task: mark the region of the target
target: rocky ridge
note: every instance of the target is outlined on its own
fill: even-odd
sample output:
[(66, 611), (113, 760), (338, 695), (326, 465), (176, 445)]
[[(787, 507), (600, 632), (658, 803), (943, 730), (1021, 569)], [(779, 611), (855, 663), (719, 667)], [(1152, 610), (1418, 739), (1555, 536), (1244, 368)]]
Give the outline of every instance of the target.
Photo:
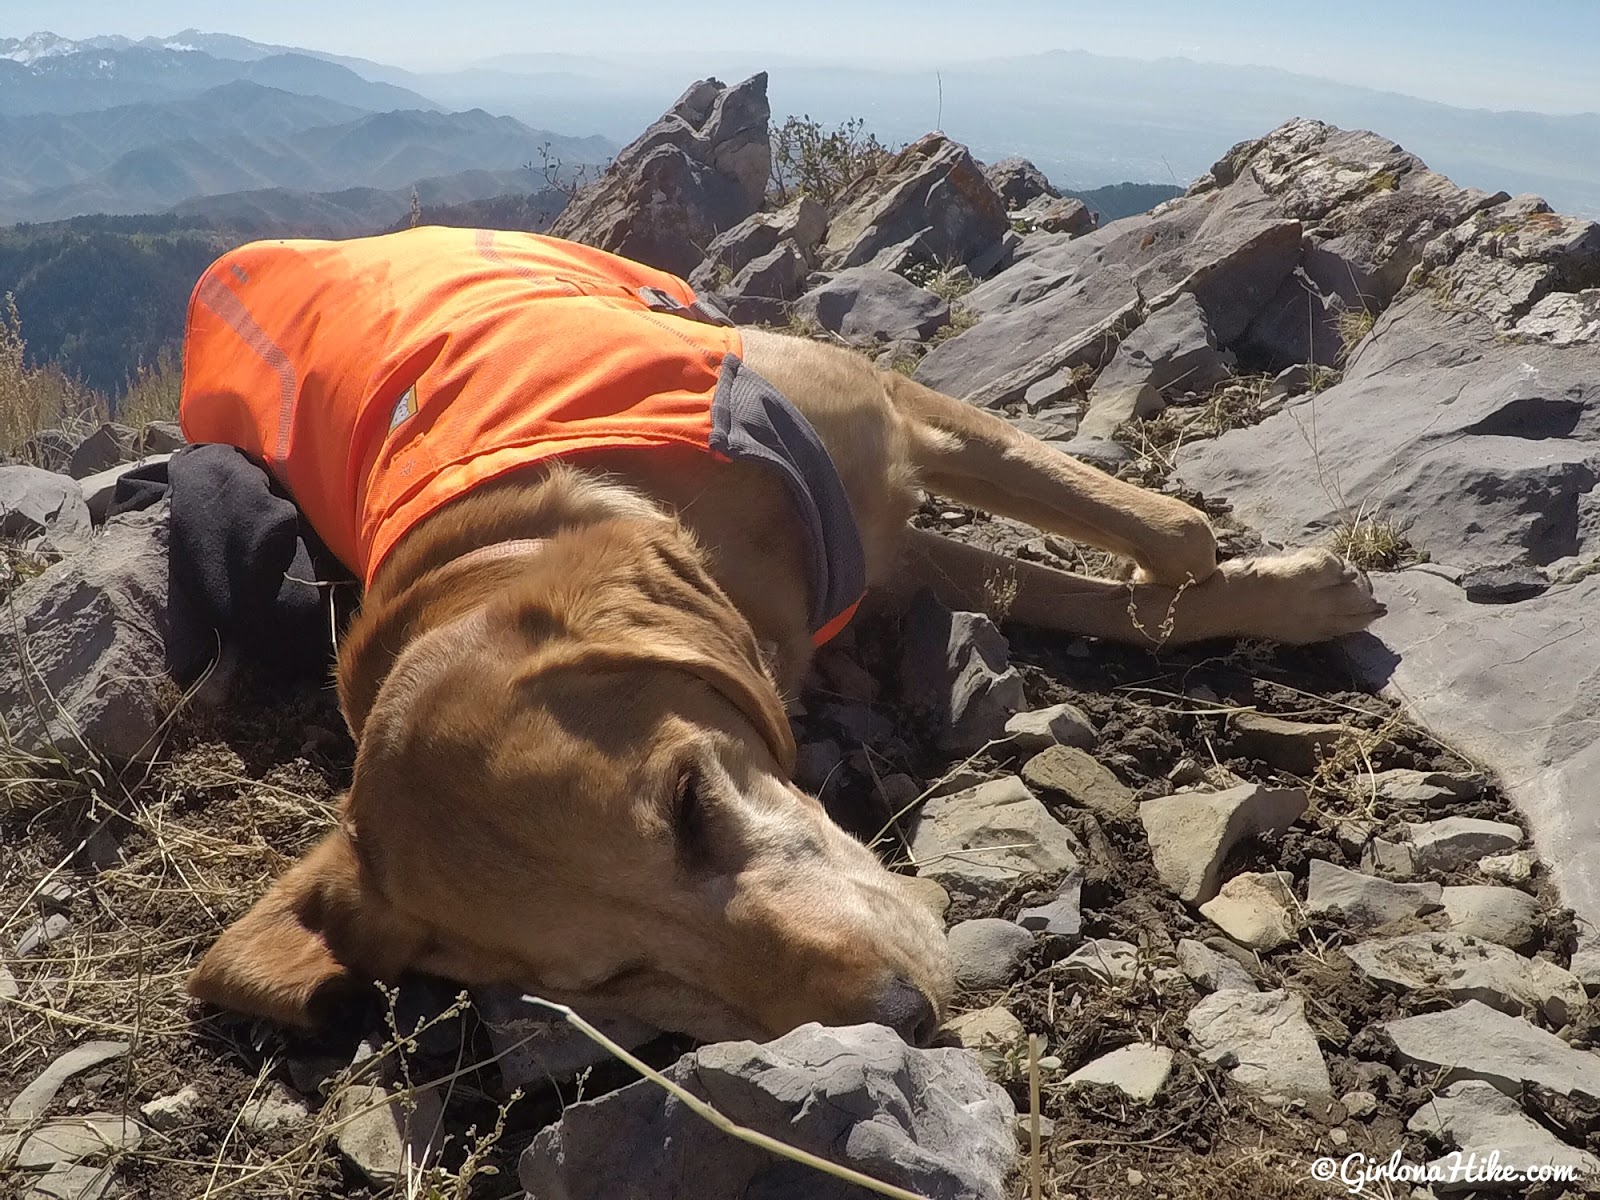
[[(867, 618), (824, 653), (795, 713), (801, 780), (862, 837), (887, 836), (890, 858), (946, 917), (962, 990), (942, 1048), (916, 1051), (872, 1026), (693, 1049), (645, 1028), (606, 1028), (733, 1119), (930, 1196), (1009, 1196), (1029, 1103), (1028, 1035), (1038, 1035), (1047, 1195), (1323, 1194), (1305, 1176), (1312, 1157), (1356, 1152), (1423, 1163), (1458, 1147), (1589, 1169), (1600, 1149), (1600, 1065), (1590, 993), (1600, 974), (1563, 902), (1584, 908), (1583, 864), (1536, 806), (1519, 814), (1529, 776), (1466, 759), (1359, 684), (1385, 644), (1398, 694), (1431, 725), (1448, 698), (1481, 721), (1496, 702), (1542, 734), (1520, 739), (1568, 773), (1534, 796), (1573, 788), (1587, 690), (1562, 669), (1462, 657), (1476, 609), (1561, 634), (1585, 594), (1582, 583), (1492, 608), (1469, 598), (1473, 570), (1549, 571), (1537, 557), (1583, 541), (1592, 227), (1504, 198), (1461, 191), (1383, 139), (1299, 121), (1236, 149), (1182, 199), (1101, 229), (1041, 215), (1055, 198), (1019, 163), (984, 168), (939, 134), (912, 144), (822, 212), (802, 201), (769, 213), (751, 193), (765, 133), (764, 78), (730, 88), (699, 83), (568, 212), (566, 233), (693, 275), (712, 299), (774, 322), (810, 312), (817, 327), (1067, 448), (1213, 505), (1233, 547), (1330, 532), (1338, 507), (1313, 520), (1288, 431), (1313, 415), (1352, 464), (1381, 452), (1408, 471), (1439, 428), (1432, 498), (1458, 522), (1414, 523), (1407, 532), (1434, 562), (1380, 580), (1393, 612), (1356, 654), (1235, 647), (1149, 653), (1030, 633), (923, 599), (902, 618)], [(161, 672), (117, 668), (118, 652), (159, 656), (164, 595), (123, 544), (160, 539), (160, 520), (104, 519), (105, 472), (82, 480), (3, 465), (0, 496), (18, 495), (6, 599), (24, 629), (51, 613), (51, 639), (6, 634), (5, 652), (61, 703), (0, 692), (12, 745), (43, 756), (73, 735), (112, 763), (157, 744), (155, 763), (113, 776), (131, 803), (108, 803), (70, 773), (4, 815), (7, 845), (37, 827), (7, 908), (0, 1004), (26, 1025), (28, 1050), (0, 1081), (9, 1103), (0, 1147), (33, 1195), (190, 1194), (218, 1161), (234, 1172), (296, 1153), (308, 1195), (350, 1195), (394, 1185), (408, 1152), (457, 1177), (512, 1087), (528, 1090), (484, 1152), (537, 1196), (627, 1196), (829, 1194), (807, 1171), (736, 1143), (514, 997), (479, 993), (466, 1011), (449, 989), (408, 980), (361, 1032), (315, 1043), (274, 1034), (249, 1054), (188, 1036), (194, 1013), (132, 979), (173, 978), (323, 821), (352, 754), (325, 695), (246, 700), (169, 725)], [(917, 520), (948, 535), (1073, 567), (1081, 549), (934, 500)], [(137, 965), (63, 982), (86, 952), (119, 964), (129, 923), (150, 931)], [(82, 1024), (121, 1030), (131, 995), (150, 1007), (155, 1031), (135, 1041), (80, 1037)], [(57, 463), (139, 454), (138, 439), (114, 429)], [(1466, 613), (1442, 623), (1457, 658), (1428, 649), (1428, 612)], [(1474, 382), (1514, 361), (1533, 363), (1518, 389)], [(434, 1083), (476, 1061), (471, 1097)], [(1571, 499), (1573, 538), (1537, 518)], [(1403, 687), (1408, 668), (1432, 672), (1420, 697)], [(1562, 680), (1556, 717), (1539, 678)], [(160, 884), (175, 865), (189, 890)]]

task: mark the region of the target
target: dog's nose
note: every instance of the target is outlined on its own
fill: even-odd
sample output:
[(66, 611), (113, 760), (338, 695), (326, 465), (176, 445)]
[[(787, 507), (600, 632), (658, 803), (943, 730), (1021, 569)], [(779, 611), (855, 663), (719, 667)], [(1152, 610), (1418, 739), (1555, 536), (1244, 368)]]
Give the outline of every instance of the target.
[(920, 1046), (930, 1044), (937, 1031), (938, 1017), (934, 1004), (923, 990), (904, 978), (894, 977), (878, 999), (874, 1014), (874, 1020), (893, 1029), (908, 1043)]

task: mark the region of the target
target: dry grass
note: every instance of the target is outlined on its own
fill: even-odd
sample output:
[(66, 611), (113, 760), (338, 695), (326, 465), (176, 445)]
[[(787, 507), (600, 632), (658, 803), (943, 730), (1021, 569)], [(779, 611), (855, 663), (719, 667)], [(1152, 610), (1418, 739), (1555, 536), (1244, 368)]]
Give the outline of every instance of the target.
[(1352, 564), (1364, 570), (1394, 571), (1412, 562), (1420, 561), (1421, 557), (1408, 540), (1402, 525), (1378, 512), (1361, 509), (1353, 517), (1342, 520), (1329, 536), (1328, 544), (1331, 549)]
[(137, 367), (126, 392), (115, 405), (115, 420), (137, 429), (153, 421), (173, 421), (177, 420), (180, 396), (181, 370), (175, 357), (167, 352), (159, 358), (154, 366), (142, 363)]
[(979, 315), (961, 304), (951, 304), (950, 322), (935, 333), (929, 341), (930, 346), (936, 346), (967, 331), (979, 322)]
[(1376, 316), (1370, 309), (1364, 307), (1347, 309), (1340, 312), (1337, 322), (1337, 326), (1340, 342), (1339, 363), (1346, 364), (1356, 348), (1372, 332), (1376, 322)]
[(26, 362), (26, 346), (14, 297), (8, 293), (0, 304), (0, 456), (25, 458), (29, 440), (42, 429), (56, 427), (86, 432), (106, 417), (105, 400), (75, 384), (54, 368), (30, 368)]
[(1116, 430), (1116, 437), (1136, 452), (1138, 473), (1153, 480), (1164, 478), (1172, 471), (1180, 446), (1194, 441), (1215, 437), (1230, 430), (1255, 425), (1265, 416), (1264, 406), (1272, 381), (1268, 375), (1253, 375), (1225, 382), (1198, 404), (1169, 406), (1152, 418), (1125, 422)]

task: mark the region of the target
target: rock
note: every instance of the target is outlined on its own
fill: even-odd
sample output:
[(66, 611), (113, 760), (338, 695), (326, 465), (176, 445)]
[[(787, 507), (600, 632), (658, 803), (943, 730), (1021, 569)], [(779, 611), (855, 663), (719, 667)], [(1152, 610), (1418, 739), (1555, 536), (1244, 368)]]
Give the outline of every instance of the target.
[(1376, 939), (1347, 948), (1345, 952), (1373, 982), (1402, 991), (1434, 990), (1454, 1000), (1475, 1000), (1518, 1016), (1526, 1009), (1537, 1012), (1554, 1027), (1565, 1025), (1588, 1000), (1582, 984), (1574, 976), (1547, 960), (1525, 958), (1502, 946), (1453, 932), (1431, 932)]
[(1096, 1084), (1114, 1086), (1136, 1102), (1152, 1101), (1171, 1075), (1175, 1051), (1167, 1047), (1135, 1043), (1095, 1059), (1067, 1077), (1066, 1084)]
[(166, 675), (167, 584), (166, 505), (111, 520), (91, 549), (55, 566), (13, 591), (8, 603), (11, 615), (0, 633), (0, 717), (14, 746), (25, 752), (40, 752), (54, 744), (69, 752), (82, 743), (113, 759), (129, 759), (143, 749), (165, 718), (173, 696)]
[(1229, 853), (1246, 838), (1284, 831), (1303, 814), (1309, 802), (1305, 792), (1297, 788), (1268, 788), (1253, 783), (1215, 793), (1191, 793), (1144, 801), (1138, 813), (1151, 847), (1154, 864), (1163, 884), (1187, 903), (1200, 904), (1218, 893), (1220, 870)]
[(1465, 817), (1450, 817), (1435, 821), (1409, 825), (1412, 861), (1416, 870), (1449, 872), (1457, 870), (1485, 855), (1511, 849), (1524, 839), (1522, 832), (1516, 825)]
[(847, 186), (836, 199), (822, 252), (829, 269), (839, 270), (866, 265), (914, 239), (921, 262), (958, 265), (969, 263), (1002, 239), (1010, 229), (1005, 206), (965, 147), (935, 132), (906, 147), (877, 169)]
[(1106, 984), (1126, 984), (1136, 979), (1140, 970), (1140, 956), (1138, 948), (1131, 943), (1117, 939), (1100, 938), (1088, 940), (1056, 966), (1064, 978)]
[(137, 1149), (143, 1139), (139, 1125), (129, 1118), (107, 1113), (89, 1113), (50, 1121), (24, 1136), (16, 1153), (15, 1166), (23, 1171), (35, 1171), (61, 1164), (91, 1160), (100, 1161)]
[(1052, 900), (1043, 905), (1021, 909), (1015, 922), (1024, 929), (1034, 932), (1041, 932), (1056, 938), (1075, 939), (1080, 935), (1082, 918), (1080, 909), (1082, 880), (1082, 874), (1074, 871), (1063, 883)]
[(21, 993), (13, 973), (4, 964), (0, 962), (0, 1001), (15, 998)]
[(113, 1182), (113, 1171), (109, 1166), (99, 1167), (58, 1165), (30, 1179), (30, 1186), (20, 1194), (23, 1200), (97, 1200), (106, 1195)]
[(720, 234), (735, 227), (760, 208), (768, 181), (771, 158), (768, 125), (767, 76), (763, 72), (731, 88), (714, 79), (698, 81), (638, 139), (622, 150), (600, 178), (580, 190), (550, 228), (551, 234), (591, 245), (682, 276), (691, 273)]
[(704, 259), (687, 278), (696, 291), (722, 291), (752, 263), (770, 254), (784, 244), (791, 244), (806, 264), (810, 265), (827, 224), (827, 212), (821, 204), (809, 195), (802, 195), (782, 208), (771, 212), (758, 211), (716, 237), (709, 245)]
[(443, 1105), (435, 1089), (423, 1088), (412, 1095), (409, 1106), (382, 1086), (359, 1084), (344, 1088), (334, 1099), (334, 1120), (341, 1123), (335, 1136), (339, 1151), (360, 1174), (377, 1187), (394, 1187), (405, 1179), (408, 1166), (414, 1170), (433, 1163), (444, 1145)]
[(1020, 401), (1034, 384), (1078, 367), (1100, 368), (1110, 357), (1123, 335), (1136, 325), (1141, 311), (1140, 295), (1130, 271), (1122, 267), (1099, 272), (1086, 279), (1064, 276), (1049, 290), (1025, 304), (1001, 305), (992, 314), (982, 309), (987, 289), (1005, 278), (1005, 274), (963, 297), (963, 305), (982, 317), (976, 325), (934, 347), (918, 364), (912, 378), (932, 388), (989, 408)]
[(296, 1126), (307, 1120), (309, 1113), (305, 1101), (281, 1085), (270, 1085), (264, 1093), (248, 1101), (240, 1111), (239, 1123), (243, 1127), (257, 1133), (265, 1134)]
[(869, 267), (861, 267), (839, 273), (827, 282), (803, 295), (794, 305), (795, 315), (813, 320), (824, 329), (850, 339), (868, 341), (925, 340), (950, 322), (949, 303), (941, 297), (916, 285), (895, 272)]
[(1408, 842), (1396, 842), (1385, 838), (1373, 837), (1363, 846), (1361, 852), (1361, 868), (1363, 872), (1380, 872), (1401, 880), (1410, 879), (1417, 873), (1413, 856), (1412, 848)]
[(1129, 822), (1138, 815), (1138, 808), (1132, 792), (1090, 755), (1075, 747), (1057, 746), (1046, 750), (1032, 758), (1023, 766), (1023, 780), (1038, 790), (1063, 796), (1077, 807), (1086, 808), (1105, 819), (1117, 822)]
[(1357, 929), (1375, 928), (1393, 921), (1437, 911), (1442, 905), (1442, 888), (1436, 883), (1397, 883), (1343, 868), (1323, 860), (1312, 860), (1309, 866), (1305, 909), (1309, 915), (1341, 915), (1348, 926)]
[(175, 1093), (155, 1098), (141, 1106), (140, 1113), (146, 1125), (159, 1132), (169, 1132), (193, 1122), (201, 1100), (200, 1094), (193, 1085), (187, 1085)]
[(962, 990), (981, 990), (1002, 987), (1008, 983), (1016, 967), (1034, 944), (1033, 935), (1015, 923), (997, 918), (982, 918), (960, 922), (948, 931), (948, 943), (956, 985)]
[(1047, 751), (1050, 747), (1067, 746), (1088, 749), (1094, 745), (1098, 735), (1096, 728), (1082, 710), (1071, 704), (1060, 703), (1040, 709), (1017, 713), (1006, 722), (1005, 729), (1013, 746), (1025, 752)]
[(820, 793), (826, 783), (843, 762), (843, 753), (839, 744), (831, 739), (801, 743), (797, 748), (794, 772), (795, 782), (812, 793)]
[(1480, 1165), (1495, 1160), (1499, 1169), (1523, 1178), (1532, 1170), (1550, 1166), (1572, 1167), (1580, 1178), (1600, 1174), (1600, 1160), (1586, 1151), (1561, 1142), (1553, 1133), (1527, 1115), (1520, 1103), (1488, 1083), (1475, 1080), (1462, 1080), (1443, 1089), (1413, 1115), (1406, 1127), (1410, 1132), (1431, 1134), (1449, 1140), (1461, 1155), (1447, 1154), (1428, 1165), (1439, 1169), (1439, 1181), (1432, 1186), (1442, 1194), (1473, 1188), (1519, 1192), (1527, 1185), (1503, 1180), (1498, 1184), (1453, 1177), (1452, 1165), (1467, 1155), (1475, 1155)]
[(809, 272), (804, 256), (794, 241), (784, 241), (771, 251), (752, 260), (740, 271), (720, 294), (738, 297), (755, 297), (785, 300), (791, 300), (800, 295)]
[(1512, 888), (1484, 885), (1443, 887), (1441, 900), (1452, 931), (1515, 949), (1528, 945), (1537, 937), (1541, 925), (1539, 904), (1534, 897)]
[(1017, 211), (1038, 198), (1060, 199), (1060, 193), (1049, 182), (1047, 177), (1030, 160), (1020, 157), (1006, 157), (984, 168), (984, 175), (1008, 211)]
[[(701, 1047), (665, 1071), (670, 1078), (710, 1102), (734, 1121), (923, 1196), (999, 1200), (1009, 1195), (1007, 1178), (1017, 1159), (1013, 1104), (1001, 1088), (984, 1077), (975, 1057), (963, 1049), (913, 1049), (884, 1026), (828, 1028), (809, 1023), (766, 1045), (737, 1042)], [(599, 1098), (566, 1106), (560, 1121), (539, 1133), (521, 1159), (520, 1182), (530, 1194), (555, 1200), (637, 1200), (660, 1195), (665, 1180), (673, 1193), (703, 1200), (735, 1200), (760, 1196), (801, 1195), (818, 1200), (845, 1200), (861, 1192), (727, 1136), (665, 1095), (653, 1082), (642, 1080)]]
[(135, 462), (121, 463), (76, 480), (81, 497), (95, 526), (102, 525), (107, 520), (119, 480), (131, 472), (145, 467), (171, 461), (171, 453), (146, 456)]
[(1010, 1010), (1002, 1006), (992, 1006), (963, 1014), (947, 1021), (942, 1029), (962, 1047), (969, 1050), (991, 1049), (1005, 1051), (1024, 1042), (1026, 1034), (1023, 1024)]
[[(480, 986), (472, 991), (473, 1004), (489, 1035), (507, 1091), (563, 1081), (590, 1067), (611, 1060), (611, 1054), (561, 1018), (552, 1017), (549, 1011), (523, 1001), (520, 992), (510, 987)], [(584, 1014), (600, 1031), (630, 1051), (658, 1036), (658, 1031), (643, 1022), (620, 1016), (593, 1013)]]
[[(1151, 314), (1141, 326), (1126, 336), (1096, 381), (1089, 398), (1089, 410), (1080, 429), (1085, 433), (1109, 437), (1115, 426), (1102, 429), (1095, 417), (1104, 400), (1118, 393), (1148, 387), (1159, 393), (1175, 388), (1204, 394), (1232, 376), (1231, 356), (1219, 350), (1205, 314), (1193, 293), (1179, 293), (1167, 306)], [(1158, 394), (1156, 411), (1161, 407)]]
[(907, 703), (941, 727), (940, 748), (967, 755), (1004, 736), (1007, 721), (1026, 704), (1021, 677), (1009, 661), (1009, 645), (989, 618), (979, 613), (951, 612), (928, 591), (920, 591), (907, 609), (902, 628), (903, 646), (899, 669), (901, 695)]
[(1485, 778), (1479, 774), (1396, 769), (1375, 773), (1370, 782), (1373, 798), (1394, 804), (1433, 807), (1447, 806), (1457, 800), (1474, 798), (1481, 794), (1486, 784)]
[(1190, 1012), (1185, 1023), (1201, 1057), (1212, 1063), (1234, 1062), (1228, 1073), (1237, 1084), (1269, 1104), (1282, 1107), (1298, 1100), (1319, 1115), (1332, 1101), (1332, 1085), (1315, 1036), (1304, 1015), (1304, 1003), (1300, 996), (1280, 989), (1268, 992), (1217, 991), (1204, 998)]
[(1030, 875), (1053, 875), (1078, 868), (1082, 849), (1072, 832), (1052, 818), (1036, 797), (1014, 775), (964, 791), (928, 799), (919, 811), (911, 837), (911, 850), (919, 876), (937, 881), (950, 892), (981, 898), (1001, 895)]
[(18, 958), (28, 958), (46, 949), (55, 942), (67, 936), (71, 928), (71, 921), (67, 915), (57, 912), (35, 920), (24, 932), (17, 944), (15, 953)]
[(1600, 1055), (1573, 1048), (1559, 1038), (1520, 1019), (1498, 1011), (1474, 999), (1455, 1008), (1386, 1022), (1382, 1027), (1395, 1046), (1400, 1063), (1416, 1064), (1435, 1074), (1434, 1087), (1465, 1079), (1482, 1079), (1509, 1095), (1517, 1096), (1526, 1080), (1564, 1095), (1600, 1096)]
[(1363, 1120), (1376, 1114), (1380, 1105), (1377, 1096), (1370, 1091), (1358, 1090), (1347, 1093), (1339, 1098), (1339, 1102), (1351, 1119)]
[(25, 465), (0, 465), (0, 542), (29, 552), (66, 555), (85, 548), (92, 536), (92, 522), (78, 485), (69, 477)]
[(136, 455), (141, 458), (159, 455), (169, 455), (181, 449), (188, 444), (179, 425), (174, 421), (157, 420), (146, 423), (135, 440)]
[(1165, 403), (1157, 389), (1147, 383), (1117, 387), (1097, 388), (1090, 398), (1090, 406), (1079, 425), (1075, 439), (1084, 442), (1111, 439), (1119, 427), (1130, 421), (1149, 420), (1164, 411)]
[(45, 1115), (57, 1094), (70, 1079), (93, 1068), (126, 1056), (129, 1043), (117, 1041), (90, 1041), (77, 1046), (57, 1058), (13, 1099), (7, 1111), (7, 1121), (19, 1124), (31, 1122)]
[(1227, 881), (1215, 897), (1199, 906), (1200, 912), (1238, 943), (1255, 950), (1270, 950), (1295, 940), (1301, 924), (1296, 912), (1297, 905), (1291, 889), (1292, 877), (1287, 872), (1259, 873), (1245, 872)]
[(1520, 850), (1501, 855), (1488, 855), (1479, 860), (1477, 867), (1480, 874), (1499, 883), (1513, 886), (1531, 882), (1538, 862), (1530, 852)]
[(81, 479), (134, 457), (137, 434), (132, 430), (116, 423), (106, 422), (78, 444), (68, 463), (68, 474), (75, 479)]
[(1262, 761), (1273, 767), (1291, 774), (1308, 777), (1315, 773), (1323, 760), (1352, 734), (1344, 725), (1287, 720), (1258, 713), (1237, 713), (1232, 720), (1236, 746), (1239, 752)]
[(1097, 226), (1094, 215), (1081, 200), (1074, 198), (1057, 198), (1039, 197), (1012, 215), (1012, 219), (1026, 222), (1033, 230), (1076, 237), (1090, 232)]
[(1176, 948), (1176, 956), (1180, 968), (1199, 990), (1206, 992), (1232, 990), (1249, 992), (1259, 990), (1254, 978), (1244, 966), (1230, 957), (1198, 941), (1186, 938), (1179, 941)]

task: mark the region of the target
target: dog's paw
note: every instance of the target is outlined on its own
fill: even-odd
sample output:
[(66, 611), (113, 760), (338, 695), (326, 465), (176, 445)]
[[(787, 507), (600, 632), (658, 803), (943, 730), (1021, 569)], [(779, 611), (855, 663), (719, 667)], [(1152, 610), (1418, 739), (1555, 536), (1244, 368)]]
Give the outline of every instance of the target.
[(1220, 568), (1239, 618), (1238, 633), (1293, 644), (1309, 644), (1361, 631), (1386, 612), (1385, 606), (1374, 597), (1367, 575), (1327, 549), (1309, 548), (1279, 556), (1229, 561)]

